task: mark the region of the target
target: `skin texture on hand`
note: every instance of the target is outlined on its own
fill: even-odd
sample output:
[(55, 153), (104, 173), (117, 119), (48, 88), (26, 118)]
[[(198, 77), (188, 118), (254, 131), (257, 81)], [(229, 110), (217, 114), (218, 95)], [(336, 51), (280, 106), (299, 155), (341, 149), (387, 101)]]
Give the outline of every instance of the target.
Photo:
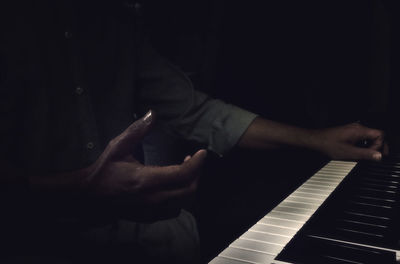
[(157, 220), (169, 216), (172, 211), (176, 213), (185, 205), (196, 190), (201, 168), (206, 156), (206, 150), (200, 150), (192, 156), (187, 156), (181, 165), (177, 165), (160, 167), (154, 166), (145, 166), (136, 160), (132, 155), (132, 147), (140, 142), (150, 129), (154, 121), (153, 113), (149, 112), (141, 119), (135, 122), (131, 125), (122, 133), (111, 141), (97, 161), (91, 167), (91, 171), (85, 182), (86, 189), (91, 194), (95, 196), (106, 197), (123, 202), (131, 206), (135, 220)]
[[(380, 130), (368, 128), (358, 123), (352, 123), (347, 125), (315, 131), (314, 134), (315, 139), (314, 144), (316, 149), (324, 153), (333, 159), (354, 160), (374, 160), (378, 161), (382, 159), (382, 154), (388, 154), (388, 148), (384, 141), (384, 132)], [(359, 146), (359, 142), (367, 141), (368, 145), (364, 147)]]

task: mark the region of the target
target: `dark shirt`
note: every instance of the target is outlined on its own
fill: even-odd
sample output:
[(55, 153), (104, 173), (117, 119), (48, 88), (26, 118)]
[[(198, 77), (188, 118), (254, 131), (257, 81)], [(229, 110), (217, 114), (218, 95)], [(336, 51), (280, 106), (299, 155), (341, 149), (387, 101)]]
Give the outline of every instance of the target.
[(1, 105), (1, 142), (3, 159), (9, 159), (20, 166), (41, 171), (67, 171), (84, 167), (95, 161), (110, 140), (119, 134), (134, 121), (136, 115), (141, 115), (150, 108), (156, 111), (162, 128), (170, 133), (183, 138), (200, 142), (221, 155), (234, 145), (256, 115), (211, 98), (194, 90), (191, 83), (183, 73), (155, 53), (139, 36), (134, 5), (119, 1), (41, 1), (25, 0), (20, 2), (8, 1), (1, 6), (1, 28), (0, 65), (2, 65), (0, 89)]
[(134, 100), (134, 57), (135, 42), (131, 11), (115, 5), (105, 5), (102, 0), (97, 3), (91, 1), (49, 1), (24, 1), (7, 13), (5, 18), (1, 54), (6, 71), (1, 91), (2, 95), (2, 111), (12, 124), (6, 137), (11, 152), (19, 162), (26, 161), (29, 167), (43, 167), (42, 161), (51, 166), (50, 170), (60, 170), (73, 169), (94, 161), (110, 138), (116, 136), (134, 120), (134, 110), (131, 105)]
[[(139, 116), (149, 109), (153, 109), (157, 114), (157, 127), (174, 136), (199, 142), (211, 150), (221, 154), (232, 148), (254, 118), (254, 114), (214, 99), (194, 90), (190, 80), (177, 68), (158, 55), (141, 38), (137, 27), (134, 8), (119, 1), (66, 1), (5, 0), (0, 3), (0, 136), (0, 161), (29, 172), (36, 171), (37, 175), (78, 169), (87, 166), (96, 160), (110, 140), (119, 134)], [(64, 238), (86, 225), (94, 225), (92, 221), (81, 223), (74, 215), (64, 224), (63, 220), (69, 204), (60, 205), (57, 201), (44, 201), (43, 210), (30, 209), (29, 197), (15, 194), (12, 200), (2, 199), (1, 241), (8, 243), (10, 248), (41, 248), (48, 251), (48, 244), (54, 244), (53, 248), (68, 248), (75, 244)], [(55, 211), (63, 211), (62, 222), (54, 221)], [(158, 148), (150, 143), (146, 149), (158, 154)], [(40, 240), (47, 241), (45, 247), (41, 246)], [(41, 203), (31, 202), (36, 206)]]

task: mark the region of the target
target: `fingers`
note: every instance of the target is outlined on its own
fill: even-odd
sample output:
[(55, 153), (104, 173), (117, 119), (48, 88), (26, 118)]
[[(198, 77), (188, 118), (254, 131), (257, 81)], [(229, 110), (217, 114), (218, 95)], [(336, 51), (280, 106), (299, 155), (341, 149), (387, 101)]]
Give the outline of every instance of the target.
[(370, 140), (370, 144), (368, 148), (364, 148), (353, 146), (349, 147), (347, 153), (351, 159), (362, 160), (367, 160), (380, 161), (382, 158), (382, 153), (378, 150), (382, 149), (384, 142), (384, 132), (380, 130), (376, 129), (372, 129), (361, 125), (358, 123), (354, 125), (356, 128), (356, 141)]
[(150, 196), (149, 197), (149, 202), (153, 204), (169, 204), (174, 207), (181, 207), (188, 203), (190, 200), (189, 198), (194, 195), (194, 194), (197, 189), (198, 183), (199, 178), (197, 177), (190, 182), (190, 184), (180, 187), (173, 189), (165, 190), (157, 192)]
[(382, 155), (381, 152), (378, 151), (373, 149), (368, 148), (350, 147), (348, 147), (350, 148), (346, 151), (349, 159), (362, 160), (368, 160), (379, 161), (382, 159)]
[(356, 128), (355, 139), (357, 141), (361, 141), (368, 140), (369, 144), (368, 148), (377, 151), (382, 149), (384, 154), (388, 152), (387, 145), (385, 147), (384, 139), (386, 134), (382, 131), (377, 129), (373, 129), (363, 126), (358, 123), (355, 123), (350, 125)]
[(382, 153), (385, 155), (389, 155), (389, 148), (387, 143), (385, 141), (383, 144), (383, 149)]
[(201, 150), (192, 156), (194, 157), (186, 156), (184, 163), (178, 166), (158, 167), (143, 167), (143, 171), (147, 169), (147, 187), (143, 186), (144, 188), (140, 200), (149, 207), (155, 209), (152, 211), (157, 211), (157, 215), (154, 215), (155, 219), (160, 218), (166, 218), (171, 217), (183, 207), (191, 202), (197, 189), (200, 174), (200, 170), (207, 153), (205, 150)]
[(207, 155), (207, 151), (203, 149), (202, 149), (198, 151), (192, 156), (193, 157), (187, 156), (184, 161), (185, 162), (181, 165), (183, 170), (183, 171), (187, 173), (191, 171), (195, 171), (199, 169), (203, 164)]
[(372, 141), (369, 147), (370, 149), (377, 150), (381, 149), (383, 147), (384, 139), (384, 132), (379, 130), (373, 129), (365, 128), (365, 132), (363, 140), (364, 139), (370, 140)]
[(141, 171), (143, 179), (146, 179), (145, 187), (160, 188), (175, 188), (178, 186), (183, 186), (194, 180), (198, 176), (207, 154), (206, 150), (201, 150), (196, 153), (190, 158), (186, 157), (184, 162), (180, 165), (156, 167), (145, 166)]
[(186, 162), (191, 159), (191, 156), (189, 155), (187, 155), (184, 160), (184, 162)]
[(131, 124), (128, 128), (110, 142), (109, 146), (110, 145), (112, 149), (112, 154), (118, 156), (124, 156), (131, 153), (133, 147), (141, 141), (151, 128), (155, 121), (154, 112), (151, 110), (140, 119)]

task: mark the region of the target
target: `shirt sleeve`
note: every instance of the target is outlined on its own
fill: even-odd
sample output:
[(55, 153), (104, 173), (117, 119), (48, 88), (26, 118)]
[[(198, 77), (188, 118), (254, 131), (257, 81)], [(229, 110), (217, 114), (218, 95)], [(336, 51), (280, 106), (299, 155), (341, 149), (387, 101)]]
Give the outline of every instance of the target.
[(195, 90), (191, 82), (184, 73), (164, 59), (156, 54), (157, 53), (148, 46), (144, 46), (141, 55), (142, 57), (140, 71), (138, 75), (139, 85), (139, 108), (142, 113), (150, 109), (155, 111), (159, 123), (165, 131), (181, 137), (187, 140), (195, 141), (206, 146), (210, 150), (220, 155), (224, 154), (232, 148), (237, 142), (257, 115), (233, 105), (229, 104), (217, 99), (214, 99), (203, 93)]

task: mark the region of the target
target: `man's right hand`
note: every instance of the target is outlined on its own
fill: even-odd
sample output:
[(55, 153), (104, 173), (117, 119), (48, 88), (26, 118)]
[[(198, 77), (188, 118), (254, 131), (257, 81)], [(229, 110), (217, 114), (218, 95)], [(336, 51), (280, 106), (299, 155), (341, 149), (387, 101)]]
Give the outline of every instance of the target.
[(83, 189), (96, 197), (109, 199), (119, 206), (123, 205), (122, 209), (128, 211), (128, 215), (135, 220), (157, 220), (162, 218), (169, 217), (175, 213), (183, 206), (194, 193), (197, 187), (201, 167), (206, 156), (206, 150), (199, 150), (193, 157), (187, 156), (182, 164), (162, 167), (149, 166), (145, 166), (135, 159), (132, 155), (132, 150), (135, 145), (139, 143), (149, 130), (154, 122), (154, 118), (151, 110), (142, 118), (130, 125), (122, 134), (111, 140), (102, 154), (94, 164), (88, 168), (89, 173), (83, 185)]

